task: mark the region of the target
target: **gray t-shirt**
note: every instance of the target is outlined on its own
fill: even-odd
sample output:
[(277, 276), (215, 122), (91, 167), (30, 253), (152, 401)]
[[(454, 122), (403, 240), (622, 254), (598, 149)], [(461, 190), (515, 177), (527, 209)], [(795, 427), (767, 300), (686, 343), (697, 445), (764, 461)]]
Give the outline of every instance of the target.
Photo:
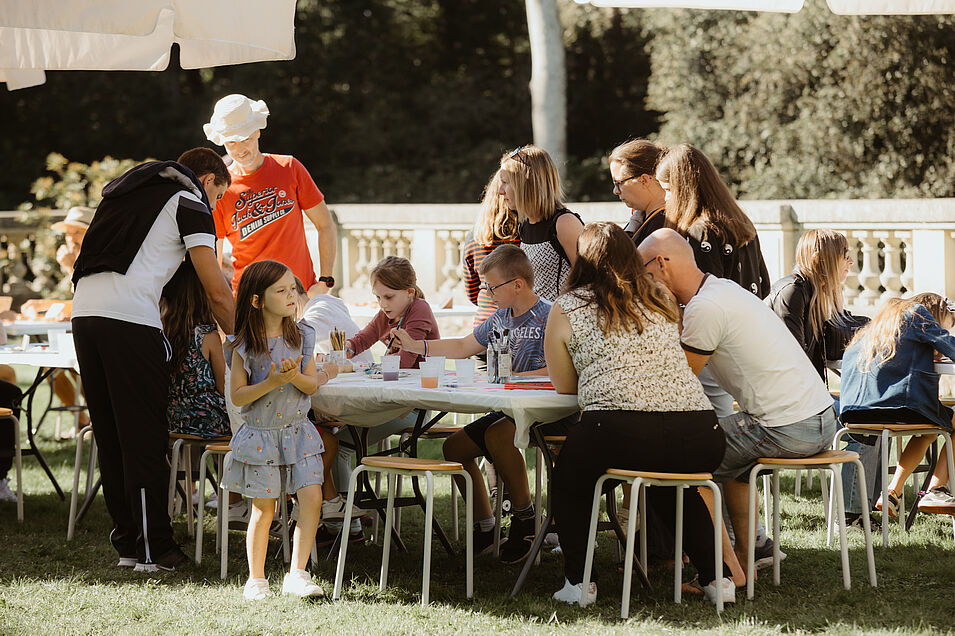
[(531, 309), (520, 315), (515, 317), (510, 308), (500, 308), (481, 324), (474, 328), (473, 334), (478, 343), (487, 348), (489, 331), (496, 330), (500, 336), (505, 328), (509, 330), (509, 344), (512, 360), (512, 368), (514, 372), (521, 372), (537, 370), (546, 367), (544, 355), (544, 332), (551, 305), (548, 301), (540, 299)]

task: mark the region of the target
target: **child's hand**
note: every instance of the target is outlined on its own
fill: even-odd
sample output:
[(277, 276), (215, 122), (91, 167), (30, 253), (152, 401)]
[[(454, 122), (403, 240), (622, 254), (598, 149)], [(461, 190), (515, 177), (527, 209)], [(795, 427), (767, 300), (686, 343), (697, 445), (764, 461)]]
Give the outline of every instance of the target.
[(289, 358), (283, 358), (279, 369), (277, 370), (274, 362), (272, 363), (269, 378), (276, 386), (281, 386), (290, 382), (298, 372), (299, 366), (302, 359), (302, 355), (295, 359)]
[(333, 379), (339, 374), (339, 367), (336, 363), (332, 362), (326, 362), (322, 368), (322, 370), (327, 376), (329, 381)]

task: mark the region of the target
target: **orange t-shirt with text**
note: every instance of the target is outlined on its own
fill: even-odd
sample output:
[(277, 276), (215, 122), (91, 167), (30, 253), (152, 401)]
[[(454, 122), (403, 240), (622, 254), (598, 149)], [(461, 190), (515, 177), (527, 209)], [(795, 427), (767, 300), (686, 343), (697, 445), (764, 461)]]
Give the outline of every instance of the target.
[(313, 264), (306, 244), (303, 211), (321, 203), (325, 198), (301, 162), (291, 156), (264, 154), (264, 162), (258, 170), (248, 175), (232, 174), (232, 184), (217, 204), (213, 214), (217, 237), (227, 239), (231, 245), (234, 271), (232, 284), (234, 293), (244, 268), (254, 262), (267, 259), (279, 261), (289, 267), (294, 275), (300, 278), (306, 290), (316, 282)]

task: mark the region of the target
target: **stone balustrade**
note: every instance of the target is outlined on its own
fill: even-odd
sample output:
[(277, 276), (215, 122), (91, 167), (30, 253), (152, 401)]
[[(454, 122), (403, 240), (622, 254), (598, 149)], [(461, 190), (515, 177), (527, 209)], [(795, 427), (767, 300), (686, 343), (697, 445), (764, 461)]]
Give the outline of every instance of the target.
[[(796, 241), (807, 228), (832, 228), (847, 235), (854, 262), (846, 283), (847, 304), (855, 311), (870, 314), (886, 299), (929, 290), (955, 298), (955, 199), (923, 199), (919, 200), (815, 200), (745, 201), (741, 203), (756, 225), (767, 266), (773, 281), (793, 270)], [(462, 248), (479, 207), (475, 204), (344, 204), (331, 206), (339, 227), (339, 252), (335, 274), (338, 294), (347, 302), (360, 305), (374, 302), (369, 281), (369, 270), (385, 255), (400, 255), (412, 260), (420, 285), (433, 305), (467, 310), (470, 306), (462, 288), (460, 266)], [(0, 257), (5, 263), (0, 274), (0, 293), (20, 297), (50, 273), (32, 269), (36, 229), (18, 222), (18, 212), (0, 212)], [(568, 205), (587, 221), (608, 220), (624, 224), (630, 213), (621, 203), (578, 203)], [(306, 222), (307, 242), (314, 253), (318, 242), (314, 228)]]

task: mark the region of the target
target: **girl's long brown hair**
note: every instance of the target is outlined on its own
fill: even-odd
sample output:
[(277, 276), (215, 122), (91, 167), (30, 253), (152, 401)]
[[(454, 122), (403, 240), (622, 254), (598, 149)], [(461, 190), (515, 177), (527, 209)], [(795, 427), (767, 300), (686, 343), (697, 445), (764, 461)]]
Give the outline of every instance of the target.
[(814, 340), (821, 341), (825, 323), (840, 316), (844, 305), (842, 285), (842, 275), (845, 268), (848, 244), (844, 235), (833, 230), (825, 229), (811, 229), (800, 237), (796, 249), (796, 261), (795, 272), (811, 284), (813, 291), (809, 304), (809, 330)]
[[(267, 353), (268, 349), (263, 312), (264, 299), (267, 289), (291, 270), (284, 264), (270, 260), (263, 260), (251, 264), (244, 269), (238, 285), (236, 301), (235, 328), (235, 347), (243, 346), (253, 354)], [(281, 323), (283, 339), (290, 348), (299, 348), (302, 343), (301, 335), (293, 316), (284, 316)], [(259, 307), (253, 306), (253, 297), (257, 297)]]
[(473, 231), (474, 240), (482, 245), (489, 246), (496, 240), (513, 242), (519, 240), (518, 228), (519, 224), (516, 211), (509, 209), (503, 197), (499, 192), (501, 183), (500, 170), (497, 170), (485, 188), (478, 216)]
[(172, 348), (172, 357), (170, 363), (170, 373), (177, 373), (181, 367), (193, 340), (194, 331), (197, 326), (216, 323), (207, 297), (188, 254), (185, 259), (163, 289), (160, 300), (160, 310), (163, 330)]
[(631, 328), (640, 333), (644, 331), (646, 318), (644, 309), (658, 313), (671, 322), (676, 322), (679, 317), (678, 310), (672, 300), (648, 274), (631, 240), (619, 226), (610, 222), (587, 223), (578, 240), (578, 258), (568, 277), (565, 292), (571, 292), (583, 288), (588, 288), (586, 300), (597, 307), (599, 325), (605, 336), (614, 331)]
[(940, 325), (949, 313), (946, 299), (938, 294), (930, 293), (920, 293), (908, 299), (893, 298), (886, 301), (872, 320), (855, 334), (849, 346), (862, 343), (857, 360), (857, 368), (863, 372), (868, 372), (874, 362), (881, 365), (894, 357), (901, 334), (903, 320), (906, 314), (914, 310), (916, 305), (922, 305)]
[(689, 235), (690, 229), (695, 223), (702, 221), (706, 229), (722, 234), (738, 248), (757, 237), (755, 226), (736, 201), (710, 161), (702, 151), (688, 144), (681, 144), (670, 149), (664, 154), (656, 168), (656, 178), (662, 183), (668, 183), (669, 195), (666, 205), (667, 224), (685, 236)]
[(376, 280), (389, 289), (398, 290), (415, 289), (415, 299), (424, 299), (424, 293), (416, 283), (416, 273), (410, 261), (405, 258), (394, 256), (386, 256), (373, 269), (370, 275), (370, 280), (373, 285)]

